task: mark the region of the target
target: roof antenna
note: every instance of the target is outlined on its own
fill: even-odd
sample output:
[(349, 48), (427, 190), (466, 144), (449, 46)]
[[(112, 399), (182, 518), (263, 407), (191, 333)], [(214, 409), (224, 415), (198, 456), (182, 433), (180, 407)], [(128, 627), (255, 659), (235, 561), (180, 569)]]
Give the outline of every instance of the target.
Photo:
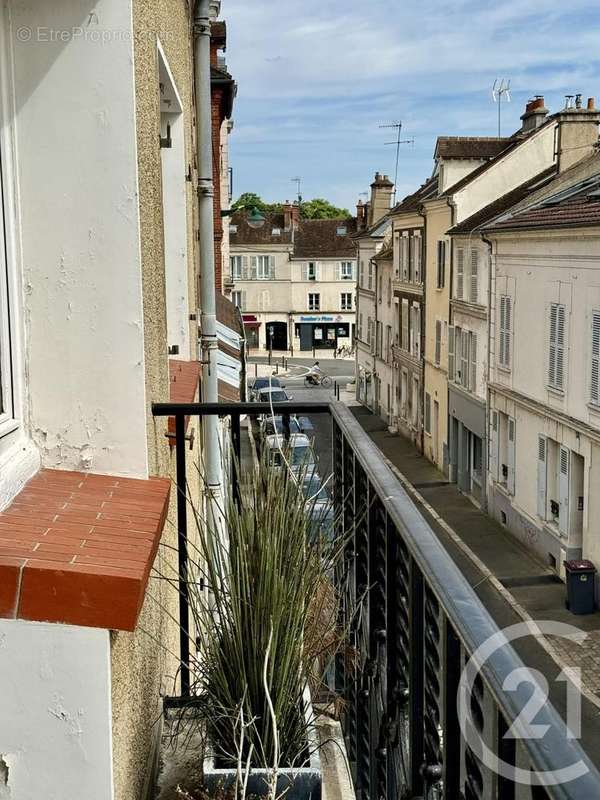
[(510, 92), (511, 79), (495, 79), (492, 89), (492, 97), (494, 102), (498, 104), (498, 137), (501, 138), (501, 111), (503, 98), (506, 97), (507, 102), (511, 101)]
[(301, 184), (302, 180), (301, 176), (291, 177), (290, 181), (296, 183), (297, 187), (297, 195), (298, 205), (300, 206), (302, 202), (301, 189)]
[(399, 121), (388, 124), (379, 125), (379, 128), (383, 128), (388, 129), (392, 128), (397, 130), (397, 137), (396, 141), (384, 143), (387, 145), (396, 145), (395, 173), (394, 178), (394, 185), (392, 206), (395, 206), (396, 201), (398, 170), (400, 145), (405, 144), (414, 145), (414, 138), (410, 139), (402, 140), (400, 138), (402, 127), (402, 121)]

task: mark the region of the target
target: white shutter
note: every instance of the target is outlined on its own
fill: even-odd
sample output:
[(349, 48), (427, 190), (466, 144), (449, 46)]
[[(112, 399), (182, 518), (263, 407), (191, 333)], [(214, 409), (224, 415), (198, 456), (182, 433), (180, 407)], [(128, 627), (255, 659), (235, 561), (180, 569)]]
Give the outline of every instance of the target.
[(421, 356), (421, 310), (420, 305), (417, 305), (415, 315), (415, 331), (416, 351), (415, 355), (419, 360)]
[(456, 297), (459, 299), (463, 299), (464, 287), (464, 251), (461, 247), (457, 251), (457, 278)]
[(506, 296), (500, 296), (500, 311), (499, 334), (499, 364), (502, 366), (506, 366), (505, 337), (506, 315)]
[(559, 458), (559, 529), (562, 535), (567, 535), (569, 531), (569, 485), (570, 463), (570, 451), (566, 448), (561, 446)]
[(404, 281), (408, 281), (409, 271), (409, 241), (407, 236), (402, 236), (402, 277)]
[(336, 267), (337, 272), (337, 276), (336, 280), (341, 282), (342, 278), (342, 266), (341, 262), (337, 262)]
[(403, 299), (402, 302), (402, 349), (409, 350), (410, 346), (409, 337), (409, 303), (407, 299)]
[(422, 243), (421, 236), (419, 235), (414, 237), (414, 281), (420, 284), (421, 280), (421, 271), (422, 249)]
[(556, 386), (556, 350), (557, 328), (557, 312), (558, 306), (555, 304), (551, 304), (550, 309), (549, 351), (548, 352), (548, 383), (552, 386)]
[[(461, 346), (461, 355), (460, 382), (462, 386), (468, 389), (469, 385), (469, 371), (470, 349), (470, 339), (469, 332), (465, 330), (461, 330), (460, 334)], [(458, 355), (458, 345), (457, 347), (457, 357)]]
[(600, 405), (600, 311), (593, 311), (592, 318), (592, 344), (590, 394), (590, 401), (596, 405)]
[(499, 442), (498, 435), (498, 412), (492, 409), (491, 414), (490, 439), (489, 466), (490, 475), (494, 481), (498, 481), (498, 446)]
[(442, 324), (440, 320), (436, 320), (435, 337), (435, 363), (439, 366), (441, 359), (441, 340)]
[(248, 273), (249, 259), (247, 255), (243, 255), (245, 256), (242, 256), (242, 276), (240, 276), (244, 279), (248, 279), (249, 275)]
[(538, 435), (538, 462), (537, 485), (537, 513), (540, 518), (546, 520), (547, 496), (547, 442), (546, 437), (542, 435)]
[(557, 330), (556, 353), (556, 386), (561, 389), (564, 388), (565, 344), (565, 309), (564, 305), (559, 305), (557, 315)]
[(275, 275), (275, 256), (271, 255), (268, 262), (269, 264), (269, 277), (270, 279), (274, 279)]
[(246, 309), (247, 304), (247, 300), (246, 298), (247, 294), (246, 291), (242, 291), (241, 294), (241, 308), (242, 310)]
[(471, 331), (470, 338), (470, 375), (469, 388), (472, 392), (476, 392), (477, 356), (477, 334)]
[(455, 331), (454, 326), (448, 326), (448, 379), (453, 382), (455, 378)]
[(474, 248), (471, 251), (471, 265), (470, 288), (470, 299), (471, 303), (478, 303), (478, 250)]
[(509, 493), (514, 494), (515, 492), (515, 437), (516, 433), (515, 428), (515, 420), (509, 416), (508, 421), (508, 432), (507, 455), (507, 465), (508, 469), (507, 482), (507, 489)]
[(321, 280), (321, 262), (316, 262), (316, 268), (315, 266), (316, 272), (316, 280), (319, 281)]
[(505, 366), (509, 369), (511, 362), (511, 348), (512, 326), (512, 298), (509, 296), (505, 296), (505, 340), (504, 344), (505, 360)]
[(257, 279), (257, 258), (256, 256), (252, 256), (250, 260), (250, 264), (251, 268), (250, 273), (250, 278), (253, 280)]

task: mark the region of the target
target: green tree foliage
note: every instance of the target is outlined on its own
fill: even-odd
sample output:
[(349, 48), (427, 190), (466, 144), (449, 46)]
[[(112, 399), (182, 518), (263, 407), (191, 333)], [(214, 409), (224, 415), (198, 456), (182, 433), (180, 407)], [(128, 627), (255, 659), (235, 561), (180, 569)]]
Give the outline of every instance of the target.
[(346, 209), (336, 207), (326, 200), (322, 198), (316, 198), (302, 203), (301, 210), (301, 216), (305, 219), (344, 219), (350, 217), (350, 212)]
[[(301, 217), (304, 219), (344, 219), (351, 216), (349, 210), (342, 208), (338, 208), (325, 199), (321, 198), (316, 198), (301, 203)], [(255, 208), (263, 214), (270, 213), (280, 213), (283, 208), (282, 203), (266, 203), (258, 194), (251, 192), (242, 193), (232, 206), (233, 211), (244, 210), (250, 212)]]

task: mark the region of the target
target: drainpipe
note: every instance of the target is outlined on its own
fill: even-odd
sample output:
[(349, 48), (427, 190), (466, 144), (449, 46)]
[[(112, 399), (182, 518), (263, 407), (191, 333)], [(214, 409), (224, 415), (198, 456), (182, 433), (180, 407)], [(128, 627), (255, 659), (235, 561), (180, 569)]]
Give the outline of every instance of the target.
[[(194, 11), (194, 76), (196, 119), (196, 136), (198, 171), (199, 258), (202, 384), (202, 402), (218, 402), (218, 346), (216, 320), (216, 300), (213, 205), (214, 201), (210, 62), (210, 0), (196, 0)], [(220, 529), (222, 502), (222, 476), (218, 417), (209, 414), (203, 421), (203, 452), (205, 475), (206, 511), (209, 528), (214, 532)]]

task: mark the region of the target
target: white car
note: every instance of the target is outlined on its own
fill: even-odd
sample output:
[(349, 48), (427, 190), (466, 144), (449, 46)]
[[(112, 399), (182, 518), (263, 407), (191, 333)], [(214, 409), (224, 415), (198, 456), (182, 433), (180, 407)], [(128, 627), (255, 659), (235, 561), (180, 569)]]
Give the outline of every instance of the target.
[(283, 454), (289, 465), (294, 471), (303, 469), (307, 471), (316, 469), (315, 459), (309, 438), (305, 434), (295, 433), (290, 435), (288, 442), (284, 436), (280, 434), (267, 436), (265, 440), (265, 445), (268, 452), (269, 464), (273, 466), (280, 467), (284, 464)]
[(259, 390), (256, 396), (258, 402), (268, 402), (272, 401), (273, 403), (280, 402), (288, 402), (293, 399), (285, 390), (279, 387), (266, 387)]

